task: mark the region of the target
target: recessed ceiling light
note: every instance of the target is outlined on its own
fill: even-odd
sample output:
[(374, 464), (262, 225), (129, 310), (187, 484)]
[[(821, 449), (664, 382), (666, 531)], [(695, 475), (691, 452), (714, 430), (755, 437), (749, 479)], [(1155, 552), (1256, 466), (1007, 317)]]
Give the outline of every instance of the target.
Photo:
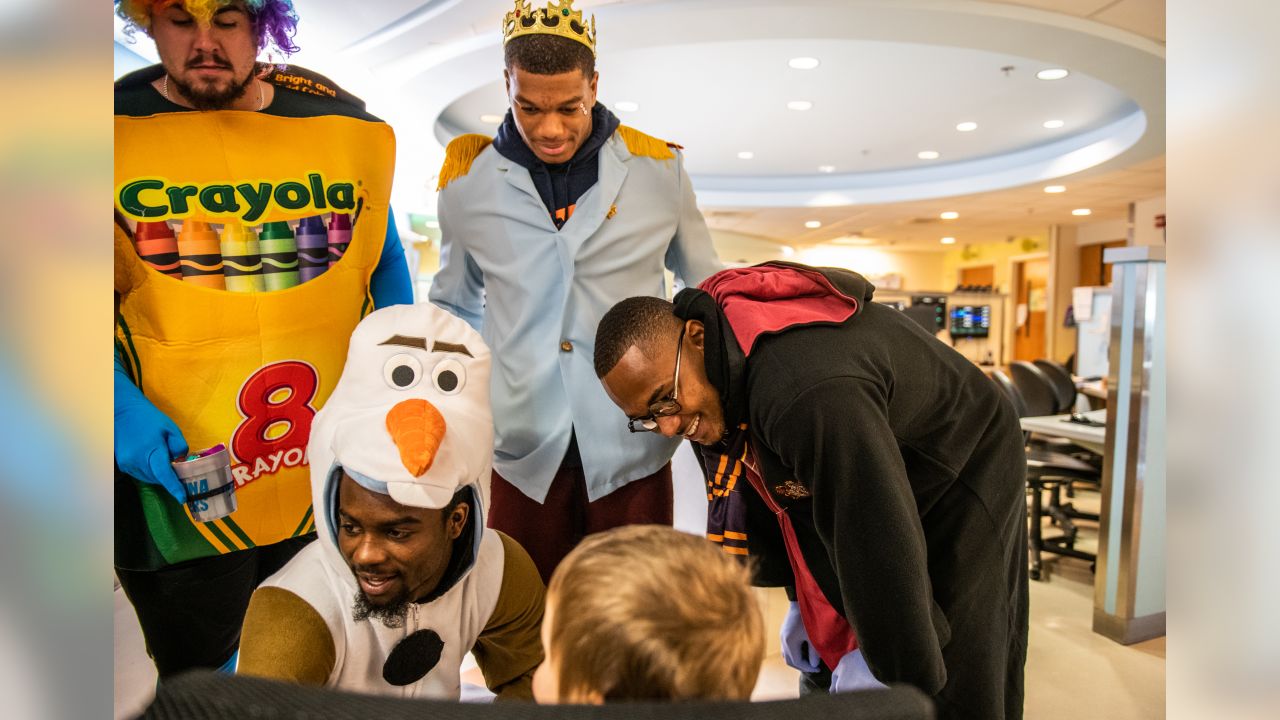
[(962, 122), (956, 125), (956, 130), (962, 132), (970, 132), (976, 130), (978, 126), (976, 122), (966, 121), (967, 122)]
[(504, 119), (504, 115), (494, 114), (482, 114), (480, 117), (481, 122), (488, 124), (501, 124)]
[(813, 69), (819, 66), (820, 62), (817, 58), (809, 57), (797, 57), (789, 60), (788, 65), (794, 69), (806, 70)]
[(813, 229), (821, 228), (822, 224), (819, 220), (809, 220), (804, 223), (806, 228)]
[(1043, 123), (1043, 127), (1047, 129), (1055, 129), (1062, 128), (1065, 124), (1063, 120), (1048, 120)]
[(784, 245), (780, 247), (783, 257), (792, 257), (795, 253), (795, 247)]
[(945, 211), (940, 214), (940, 218), (946, 220), (950, 220), (959, 218), (959, 213), (955, 211)]
[(754, 153), (750, 151), (742, 151), (737, 153), (737, 158), (744, 160), (749, 160), (754, 157)]
[(940, 155), (937, 151), (929, 150), (924, 151), (920, 151), (917, 155), (919, 159), (928, 160), (937, 159)]
[(829, 165), (823, 165), (818, 167), (819, 172), (826, 173), (833, 173), (835, 170), (835, 166)]
[(1069, 71), (1062, 68), (1052, 68), (1038, 71), (1036, 77), (1042, 80), (1056, 80), (1064, 78), (1069, 75)]
[(939, 241), (945, 245), (955, 244), (957, 238), (951, 237), (944, 237)]
[(1087, 208), (1080, 208), (1072, 210), (1072, 214), (1076, 216), (1087, 216), (1091, 214), (1091, 210)]
[(794, 100), (788, 102), (787, 105), (788, 109), (798, 111), (806, 111), (812, 108), (813, 104), (812, 102), (805, 100)]
[(625, 112), (633, 112), (639, 110), (639, 104), (632, 101), (619, 101), (614, 104), (615, 109)]
[(1044, 192), (1049, 193), (1060, 193), (1065, 192), (1066, 189), (1065, 186), (1059, 185), (1052, 185), (1044, 187)]

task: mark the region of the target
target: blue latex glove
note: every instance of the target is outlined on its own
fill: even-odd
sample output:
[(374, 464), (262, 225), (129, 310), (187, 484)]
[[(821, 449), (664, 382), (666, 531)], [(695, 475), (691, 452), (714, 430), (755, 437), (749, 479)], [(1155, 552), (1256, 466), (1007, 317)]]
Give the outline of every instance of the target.
[(179, 428), (147, 399), (130, 379), (117, 359), (114, 382), (115, 459), (121, 470), (143, 482), (160, 485), (181, 504), (187, 499), (185, 489), (170, 464), (172, 459), (186, 455), (190, 449)]
[(817, 672), (820, 666), (820, 658), (816, 649), (811, 643), (805, 630), (797, 602), (792, 601), (781, 626), (781, 641), (783, 658), (787, 665), (802, 672), (810, 673)]
[(841, 658), (836, 668), (832, 671), (830, 689), (830, 693), (838, 693), (871, 690), (887, 689), (887, 686), (877, 680), (869, 669), (860, 649), (855, 649)]

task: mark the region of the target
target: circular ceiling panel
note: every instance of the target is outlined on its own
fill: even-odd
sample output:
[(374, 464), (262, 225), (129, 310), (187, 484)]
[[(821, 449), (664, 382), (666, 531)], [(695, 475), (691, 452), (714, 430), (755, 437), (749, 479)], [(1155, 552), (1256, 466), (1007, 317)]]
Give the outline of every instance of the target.
[[(903, 201), (995, 190), (1076, 174), (1108, 171), (1159, 156), (1164, 150), (1164, 56), (1159, 44), (1099, 23), (1031, 8), (965, 0), (809, 1), (801, 5), (746, 5), (728, 0), (614, 3), (595, 7), (600, 39), (600, 96), (628, 125), (686, 146), (685, 160), (704, 206), (826, 206)], [(501, 80), (500, 38), (493, 34), (423, 51), (388, 68), (405, 91), (423, 95), (440, 145), (462, 132), (494, 133), (493, 115), (505, 113), (507, 103)], [(1070, 74), (1058, 80), (1037, 79), (1037, 72), (1064, 67)], [(817, 58), (817, 67), (796, 70), (789, 61), (799, 57)], [(957, 131), (960, 123), (976, 123), (976, 129)]]

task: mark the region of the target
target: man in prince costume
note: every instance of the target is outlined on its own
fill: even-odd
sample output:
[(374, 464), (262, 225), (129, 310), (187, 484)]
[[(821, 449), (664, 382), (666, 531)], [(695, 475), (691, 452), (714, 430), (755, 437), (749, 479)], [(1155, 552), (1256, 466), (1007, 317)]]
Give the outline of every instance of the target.
[(544, 580), (584, 535), (627, 524), (671, 524), (673, 495), (670, 462), (678, 442), (657, 436), (631, 437), (593, 375), (594, 328), (611, 304), (628, 295), (665, 295), (665, 269), (686, 285), (694, 285), (721, 268), (685, 169), (681, 148), (624, 125), (597, 99), (596, 26), (566, 0), (535, 8), (526, 0), (517, 0), (503, 22), (506, 87), (511, 107), (494, 138), (469, 133), (450, 141), (439, 177), (438, 213), (441, 230), (441, 263), (429, 293), (430, 301), (477, 327), (494, 352), (492, 387), (496, 438), (490, 526), (515, 538), (531, 554)]
[[(329, 80), (300, 68), (281, 69), (256, 61), (268, 47), (285, 55), (298, 50), (292, 40), (298, 18), (289, 0), (116, 0), (117, 14), (154, 41), (162, 63), (122, 77), (115, 85), (115, 286), (117, 307), (115, 361), (115, 565), (162, 678), (192, 667), (229, 667), (234, 663), (244, 611), (255, 587), (315, 537), (306, 451), (312, 419), (338, 381), (351, 332), (362, 317), (375, 308), (413, 301), (409, 274), (388, 206), (395, 148), (392, 130)], [(134, 247), (141, 223), (171, 234), (170, 223), (252, 234), (254, 226), (319, 216), (351, 222), (350, 243), (341, 259), (309, 282), (270, 292), (231, 292), (186, 281), (163, 261)], [(169, 461), (219, 443), (229, 447), (238, 509), (224, 518), (196, 523), (186, 508), (187, 495)]]

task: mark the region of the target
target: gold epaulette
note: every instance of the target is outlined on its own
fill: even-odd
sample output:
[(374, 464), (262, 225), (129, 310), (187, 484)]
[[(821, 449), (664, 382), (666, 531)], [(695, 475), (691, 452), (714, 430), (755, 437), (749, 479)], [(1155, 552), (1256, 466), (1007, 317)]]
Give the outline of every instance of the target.
[(650, 136), (628, 126), (620, 125), (617, 131), (624, 141), (629, 151), (634, 155), (664, 160), (675, 158), (672, 148), (683, 150), (682, 146)]
[(446, 156), (439, 173), (437, 191), (441, 190), (454, 180), (467, 174), (475, 158), (487, 147), (493, 142), (493, 138), (479, 134), (464, 134), (453, 139), (446, 147)]

